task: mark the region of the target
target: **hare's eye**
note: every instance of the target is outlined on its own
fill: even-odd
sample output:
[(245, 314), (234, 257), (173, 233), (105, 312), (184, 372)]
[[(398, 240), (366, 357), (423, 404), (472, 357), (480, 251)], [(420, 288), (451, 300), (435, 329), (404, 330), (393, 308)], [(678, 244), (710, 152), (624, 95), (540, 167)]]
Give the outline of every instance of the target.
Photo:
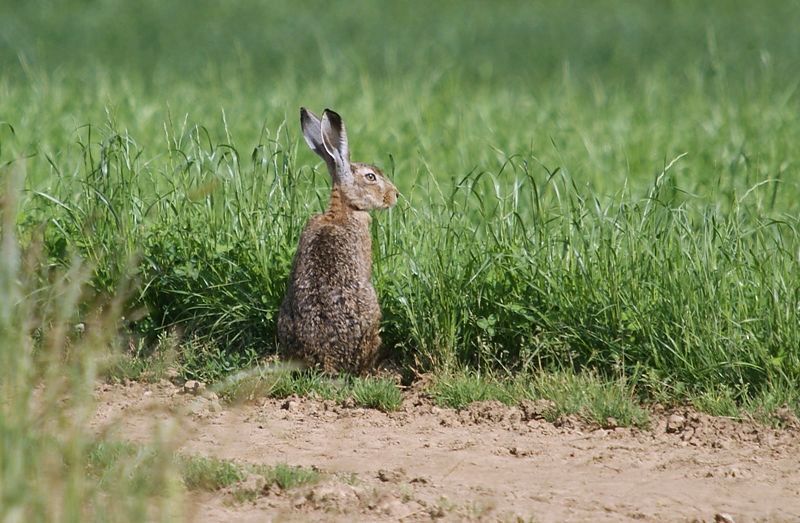
[(366, 179), (370, 181), (376, 181), (376, 177), (374, 173), (370, 172), (367, 172), (365, 175)]

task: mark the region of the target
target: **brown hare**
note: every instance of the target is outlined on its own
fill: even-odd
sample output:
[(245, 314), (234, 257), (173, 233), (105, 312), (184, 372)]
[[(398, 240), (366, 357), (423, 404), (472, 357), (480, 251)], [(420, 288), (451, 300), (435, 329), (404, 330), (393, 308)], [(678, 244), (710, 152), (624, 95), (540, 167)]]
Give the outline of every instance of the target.
[(305, 108), (300, 108), (302, 133), (310, 148), (325, 160), (332, 179), (332, 188), (327, 211), (310, 218), (302, 233), (293, 263), (287, 291), (279, 312), (277, 328), (279, 342), (288, 356), (300, 359), (310, 366), (320, 368), (327, 373), (345, 372), (362, 375), (373, 365), (380, 343), (380, 326), (381, 314), (376, 293), (371, 282), (371, 259), (370, 209), (389, 209), (397, 202), (398, 191), (376, 166), (363, 163), (351, 163), (344, 122), (336, 112), (326, 108), (321, 119)]

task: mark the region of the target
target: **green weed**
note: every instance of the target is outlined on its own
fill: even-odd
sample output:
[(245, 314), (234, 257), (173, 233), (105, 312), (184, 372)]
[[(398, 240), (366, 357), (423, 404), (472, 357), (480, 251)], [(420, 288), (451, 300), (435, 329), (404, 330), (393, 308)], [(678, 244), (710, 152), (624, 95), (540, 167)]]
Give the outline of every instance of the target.
[[(271, 466), (242, 463), (212, 457), (178, 454), (168, 458), (160, 454), (159, 449), (118, 441), (116, 442), (102, 442), (92, 447), (88, 455), (87, 472), (89, 476), (97, 478), (101, 485), (116, 475), (118, 467), (124, 467), (126, 473), (137, 492), (144, 492), (148, 495), (157, 495), (162, 492), (163, 486), (153, 474), (153, 466), (160, 460), (168, 459), (173, 462), (180, 475), (183, 484), (188, 490), (215, 491), (234, 486), (246, 479), (250, 475), (260, 476), (264, 482), (264, 487), (275, 485), (284, 490), (290, 489), (317, 482), (322, 476), (320, 472), (311, 469), (283, 464)], [(240, 501), (257, 497), (260, 493), (249, 491), (245, 488), (237, 488), (233, 490), (234, 498)]]
[(393, 381), (385, 379), (366, 378), (368, 379), (362, 379), (354, 380), (352, 384), (352, 396), (356, 405), (380, 410), (386, 412), (396, 411), (402, 404), (403, 396), (401, 391)]
[(264, 477), (268, 484), (274, 484), (284, 490), (287, 490), (319, 481), (321, 474), (315, 470), (296, 466), (292, 466), (285, 464), (278, 464), (271, 467), (254, 469)]
[(430, 391), (435, 401), (440, 405), (456, 409), (461, 409), (474, 402), (492, 400), (496, 400), (506, 404), (516, 403), (519, 399), (514, 393), (510, 384), (492, 377), (485, 377), (477, 373), (469, 372), (464, 372), (438, 376)]
[(200, 490), (213, 491), (233, 485), (245, 477), (243, 468), (230, 461), (198, 456), (180, 456), (178, 460), (183, 481), (187, 488), (191, 490)]
[(51, 267), (43, 257), (41, 244), (34, 242), (21, 246), (15, 234), (18, 202), (21, 192), (23, 162), (0, 169), (0, 359), (0, 521), (173, 521), (180, 514), (181, 494), (171, 461), (162, 457), (168, 445), (162, 444), (141, 451), (109, 441), (106, 434), (88, 430), (95, 408), (93, 394), (100, 369), (108, 358), (109, 349), (117, 347), (116, 335), (121, 329), (120, 318), (126, 291), (124, 284), (112, 297), (97, 294), (88, 283), (93, 270), (78, 259), (71, 259), (66, 268)]
[(645, 427), (649, 422), (649, 415), (631, 386), (623, 380), (604, 380), (590, 374), (555, 373), (534, 375), (523, 387), (524, 395), (530, 399), (544, 398), (553, 402), (555, 407), (545, 415), (545, 419), (553, 421), (562, 415), (576, 415), (588, 421), (604, 427), (610, 423), (615, 426), (630, 426)]
[(341, 402), (352, 399), (354, 405), (381, 410), (387, 412), (397, 410), (402, 402), (402, 393), (395, 383), (386, 379), (343, 376), (337, 378), (329, 377), (314, 371), (298, 371), (276, 364), (271, 364), (240, 372), (228, 378), (214, 387), (217, 393), (228, 402), (251, 400), (260, 397), (286, 398), (294, 396)]
[(436, 377), (430, 390), (435, 402), (444, 406), (461, 409), (476, 401), (496, 400), (509, 405), (517, 405), (523, 401), (544, 399), (552, 402), (552, 406), (542, 413), (546, 420), (553, 422), (563, 415), (575, 415), (591, 423), (606, 426), (612, 417), (616, 426), (646, 426), (649, 421), (648, 413), (629, 385), (621, 381), (605, 381), (589, 374), (555, 373), (518, 374), (512, 377), (479, 374), (467, 371), (444, 374)]

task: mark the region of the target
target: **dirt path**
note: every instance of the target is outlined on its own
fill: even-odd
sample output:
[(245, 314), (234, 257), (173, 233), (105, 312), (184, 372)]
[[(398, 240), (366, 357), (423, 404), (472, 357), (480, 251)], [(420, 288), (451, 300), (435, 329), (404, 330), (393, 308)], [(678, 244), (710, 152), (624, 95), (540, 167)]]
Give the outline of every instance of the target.
[(179, 424), (180, 449), (184, 452), (265, 464), (285, 463), (319, 468), (330, 475), (324, 482), (285, 493), (269, 491), (254, 502), (234, 503), (225, 491), (194, 496), (190, 520), (201, 522), (244, 521), (427, 521), (440, 518), (445, 521), (714, 521), (716, 515), (729, 514), (733, 521), (800, 521), (800, 433), (797, 429), (780, 431), (689, 412), (654, 417), (653, 429), (646, 431), (619, 428), (591, 430), (566, 420), (560, 427), (537, 419), (535, 404), (519, 410), (487, 401), (460, 412), (438, 408), (410, 394), (400, 412), (390, 414), (308, 400), (266, 400), (257, 405), (222, 407), (217, 401), (181, 394), (169, 383), (157, 385), (129, 384), (98, 389), (99, 408), (94, 423), (96, 430), (113, 424), (124, 438), (142, 442), (151, 436), (153, 421), (170, 419), (170, 411), (186, 412)]

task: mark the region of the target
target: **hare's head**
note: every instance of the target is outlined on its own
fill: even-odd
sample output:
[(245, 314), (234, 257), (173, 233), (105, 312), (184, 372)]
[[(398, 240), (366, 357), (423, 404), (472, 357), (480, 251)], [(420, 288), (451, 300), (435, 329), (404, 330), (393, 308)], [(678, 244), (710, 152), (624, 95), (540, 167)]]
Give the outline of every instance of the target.
[(305, 108), (301, 108), (301, 125), (304, 137), (310, 148), (325, 160), (333, 181), (334, 188), (338, 190), (347, 205), (353, 209), (363, 211), (374, 209), (386, 209), (392, 207), (397, 201), (398, 191), (379, 169), (372, 165), (356, 162), (350, 163), (348, 142), (343, 120), (337, 113), (329, 109), (325, 109), (321, 119)]

